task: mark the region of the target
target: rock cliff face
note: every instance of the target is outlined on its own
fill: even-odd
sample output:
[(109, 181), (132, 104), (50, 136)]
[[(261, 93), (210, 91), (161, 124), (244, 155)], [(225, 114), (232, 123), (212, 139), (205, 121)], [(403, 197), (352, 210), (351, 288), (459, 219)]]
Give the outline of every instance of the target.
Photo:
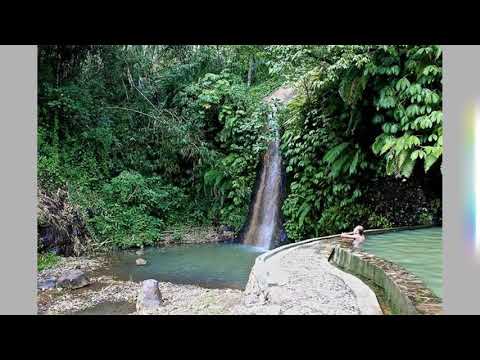
[(68, 200), (68, 193), (62, 189), (51, 195), (48, 195), (41, 190), (38, 193), (37, 218), (38, 221), (37, 230), (38, 251), (54, 251), (57, 255), (72, 256), (79, 256), (84, 253), (90, 240), (85, 224), (78, 208), (72, 205)]
[[(374, 184), (364, 195), (362, 201), (370, 208), (374, 209), (373, 214), (381, 214), (384, 219), (388, 220), (388, 225), (393, 227), (430, 224), (441, 225), (442, 221), (441, 210), (441, 193), (430, 190), (424, 184), (428, 179), (411, 178), (413, 179), (380, 178), (378, 179), (372, 179)], [(385, 224), (380, 224), (370, 223), (375, 216), (357, 220), (371, 228), (375, 228), (386, 227)]]

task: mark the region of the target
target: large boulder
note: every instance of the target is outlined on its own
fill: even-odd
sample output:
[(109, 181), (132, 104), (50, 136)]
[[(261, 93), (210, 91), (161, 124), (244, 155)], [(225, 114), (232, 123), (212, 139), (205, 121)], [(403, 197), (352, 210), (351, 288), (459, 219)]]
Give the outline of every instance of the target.
[(68, 272), (59, 277), (57, 281), (57, 287), (69, 289), (75, 289), (83, 287), (89, 285), (90, 281), (84, 272), (80, 270), (76, 269)]
[(142, 286), (137, 297), (136, 309), (139, 314), (146, 314), (154, 312), (158, 308), (162, 305), (162, 296), (156, 280), (152, 279), (147, 280), (143, 281)]

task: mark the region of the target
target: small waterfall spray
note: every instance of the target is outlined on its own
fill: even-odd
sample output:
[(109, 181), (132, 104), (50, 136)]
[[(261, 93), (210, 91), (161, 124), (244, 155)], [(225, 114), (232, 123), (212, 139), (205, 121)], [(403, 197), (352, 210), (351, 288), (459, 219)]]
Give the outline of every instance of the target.
[[(286, 241), (286, 234), (283, 224), (283, 218), (281, 210), (283, 200), (284, 188), (284, 178), (280, 148), (280, 137), (276, 114), (277, 107), (272, 103), (272, 110), (269, 115), (268, 123), (269, 127), (274, 134), (274, 139), (270, 144), (262, 160), (262, 166), (257, 178), (255, 186), (256, 191), (253, 195), (246, 224), (244, 226), (239, 239), (242, 243), (266, 249), (271, 249), (276, 247)], [(293, 92), (289, 88), (287, 94), (284, 98), (276, 96), (277, 99), (285, 101), (293, 96)], [(279, 89), (280, 94), (285, 93), (285, 89)]]

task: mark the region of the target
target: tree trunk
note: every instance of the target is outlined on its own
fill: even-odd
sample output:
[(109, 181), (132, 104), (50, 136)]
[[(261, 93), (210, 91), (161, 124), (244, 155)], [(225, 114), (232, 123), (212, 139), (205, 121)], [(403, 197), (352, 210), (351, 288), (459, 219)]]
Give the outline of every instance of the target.
[(58, 44), (57, 47), (56, 52), (57, 50), (56, 57), (56, 86), (59, 87), (62, 77), (61, 71), (62, 69), (62, 62), (61, 49), (60, 51)]
[(247, 81), (248, 87), (250, 87), (254, 79), (256, 66), (256, 61), (254, 56), (253, 55), (250, 59)]

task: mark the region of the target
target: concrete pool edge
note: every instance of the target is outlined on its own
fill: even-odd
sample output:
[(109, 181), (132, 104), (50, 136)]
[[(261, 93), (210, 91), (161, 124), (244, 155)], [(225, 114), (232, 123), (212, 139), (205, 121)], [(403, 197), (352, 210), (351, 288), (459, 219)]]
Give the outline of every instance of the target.
[[(323, 250), (320, 258), (328, 265), (328, 257), (337, 242), (338, 235), (324, 236), (326, 237), (305, 240), (300, 242), (283, 246), (270, 251), (257, 257), (256, 261), (251, 271), (245, 292), (247, 298), (247, 302), (255, 302), (267, 305), (278, 292), (278, 287), (286, 285), (288, 281), (285, 276), (281, 271), (277, 263), (281, 258), (285, 258), (299, 248), (307, 248), (319, 241), (323, 240), (327, 246)], [(359, 278), (342, 270), (335, 266), (330, 266), (327, 272), (338, 278), (355, 294), (356, 302), (360, 315), (382, 315), (381, 309), (374, 291)], [(282, 253), (282, 257), (274, 256)]]
[[(360, 277), (370, 280), (384, 291), (390, 307), (398, 314), (433, 315), (438, 315), (442, 313), (442, 300), (431, 291), (420, 278), (396, 264), (377, 257), (369, 253), (358, 251), (353, 252), (346, 246), (338, 241), (340, 234), (309, 239), (294, 243), (285, 245), (269, 251), (257, 257), (249, 278), (245, 292), (246, 296), (253, 296), (264, 302), (268, 302), (269, 288), (276, 285), (275, 276), (268, 264), (274, 256), (283, 253), (289, 252), (304, 246), (319, 242), (330, 243), (329, 250), (325, 254), (330, 262), (366, 286)], [(434, 225), (420, 225), (392, 228), (367, 230), (366, 233), (371, 235), (406, 230), (414, 230), (431, 227)], [(352, 262), (357, 262), (359, 266), (351, 266)]]

